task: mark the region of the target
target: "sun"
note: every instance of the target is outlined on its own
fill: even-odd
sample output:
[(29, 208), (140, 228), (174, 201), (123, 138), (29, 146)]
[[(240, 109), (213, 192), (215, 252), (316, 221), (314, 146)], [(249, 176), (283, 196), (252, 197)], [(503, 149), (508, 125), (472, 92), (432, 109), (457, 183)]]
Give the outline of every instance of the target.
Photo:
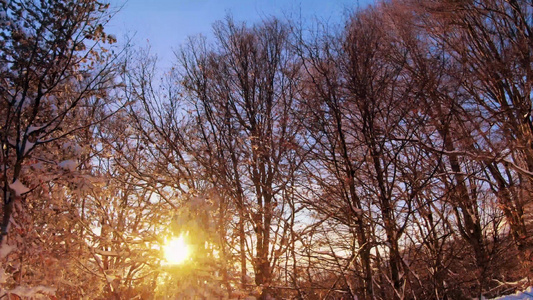
[(180, 237), (175, 237), (169, 240), (163, 248), (164, 252), (164, 257), (167, 264), (172, 265), (176, 265), (184, 263), (190, 256), (190, 250), (183, 237), (184, 236), (178, 236)]

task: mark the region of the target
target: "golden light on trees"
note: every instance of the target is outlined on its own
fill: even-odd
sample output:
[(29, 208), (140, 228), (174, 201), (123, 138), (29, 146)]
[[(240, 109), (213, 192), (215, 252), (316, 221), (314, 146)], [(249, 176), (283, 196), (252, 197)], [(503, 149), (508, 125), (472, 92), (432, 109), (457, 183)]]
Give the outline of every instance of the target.
[(190, 248), (186, 243), (183, 236), (175, 237), (167, 241), (166, 245), (163, 246), (164, 256), (166, 264), (171, 265), (176, 265), (184, 263), (190, 256), (191, 253)]

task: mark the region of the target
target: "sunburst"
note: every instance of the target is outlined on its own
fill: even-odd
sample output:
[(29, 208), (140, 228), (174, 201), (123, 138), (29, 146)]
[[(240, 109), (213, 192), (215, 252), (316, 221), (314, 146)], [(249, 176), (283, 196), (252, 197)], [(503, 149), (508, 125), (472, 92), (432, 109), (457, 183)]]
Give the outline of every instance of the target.
[(178, 265), (183, 263), (189, 259), (191, 253), (190, 248), (186, 243), (183, 236), (178, 236), (180, 237), (175, 237), (171, 239), (163, 246), (164, 256), (166, 264), (173, 265)]

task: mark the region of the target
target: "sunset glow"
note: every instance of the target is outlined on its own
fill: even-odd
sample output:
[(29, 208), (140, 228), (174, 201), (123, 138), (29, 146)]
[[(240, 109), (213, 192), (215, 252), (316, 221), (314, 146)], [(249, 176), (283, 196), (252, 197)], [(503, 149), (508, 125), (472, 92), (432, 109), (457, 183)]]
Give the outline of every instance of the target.
[(176, 265), (184, 263), (188, 259), (190, 255), (190, 250), (183, 237), (184, 236), (178, 236), (180, 237), (175, 237), (169, 240), (163, 248), (164, 252), (164, 257), (167, 264), (172, 265)]

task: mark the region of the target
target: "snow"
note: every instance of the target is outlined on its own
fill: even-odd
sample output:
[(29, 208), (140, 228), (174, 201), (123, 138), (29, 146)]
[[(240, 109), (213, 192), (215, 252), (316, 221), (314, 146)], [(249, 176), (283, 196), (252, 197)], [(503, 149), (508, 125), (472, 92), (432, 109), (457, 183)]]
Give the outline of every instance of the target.
[(75, 146), (72, 148), (75, 155), (80, 155), (82, 151), (82, 149), (79, 145), (75, 144), (77, 145), (73, 145)]
[(38, 162), (29, 166), (34, 170), (40, 171), (44, 170), (44, 166), (42, 162)]
[(77, 144), (73, 142), (67, 142), (63, 144), (63, 149), (73, 151), (71, 152), (75, 155), (77, 155), (81, 154), (82, 150), (82, 147), (81, 147)]
[(16, 246), (12, 245), (9, 245), (4, 243), (0, 248), (0, 259), (2, 259), (6, 257), (12, 251), (16, 249)]
[(7, 141), (9, 145), (15, 147), (17, 144), (16, 140), (10, 137), (8, 137)]
[(119, 256), (119, 253), (114, 251), (108, 251), (97, 249), (95, 249), (95, 253), (100, 255), (103, 256)]
[(44, 295), (55, 295), (56, 289), (56, 288), (47, 287), (43, 286), (27, 287), (19, 286), (11, 290), (6, 290), (7, 294), (12, 294), (16, 295), (20, 297), (27, 297), (33, 299), (49, 299), (49, 297), (45, 297)]
[(530, 287), (525, 290), (526, 291), (520, 292), (518, 292), (514, 294), (500, 297), (491, 299), (494, 300), (520, 300), (533, 299), (533, 287)]
[(26, 133), (29, 135), (30, 134), (43, 128), (45, 126), (29, 126), (27, 129)]
[(16, 196), (21, 196), (21, 195), (30, 191), (30, 189), (25, 186), (17, 179), (17, 180), (9, 185), (10, 188), (15, 192)]
[(110, 275), (106, 275), (106, 279), (108, 283), (112, 283), (116, 278), (115, 276)]
[(34, 146), (36, 144), (29, 141), (26, 141), (24, 148), (24, 155), (26, 155)]
[(66, 160), (59, 163), (59, 167), (63, 168), (64, 169), (68, 170), (72, 172), (76, 170), (77, 164), (74, 160)]
[(7, 281), (8, 276), (7, 275), (4, 269), (2, 268), (0, 268), (0, 284), (5, 284)]

